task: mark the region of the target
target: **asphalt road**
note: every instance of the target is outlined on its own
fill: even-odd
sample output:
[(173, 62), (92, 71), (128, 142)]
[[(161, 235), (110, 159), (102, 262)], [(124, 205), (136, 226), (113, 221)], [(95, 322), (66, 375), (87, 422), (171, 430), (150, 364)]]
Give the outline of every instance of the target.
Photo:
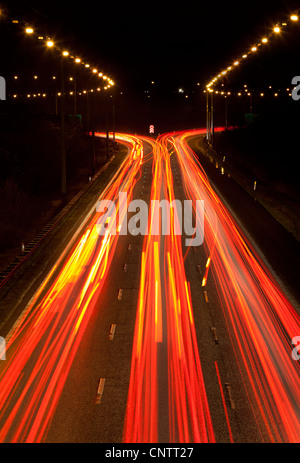
[(299, 285), (298, 272), (300, 264), (300, 243), (252, 196), (243, 189), (232, 177), (228, 177), (228, 172), (224, 175), (221, 174), (221, 169), (216, 167), (214, 163), (209, 162), (208, 158), (202, 154), (206, 149), (202, 152), (195, 146), (200, 146), (199, 143), (203, 136), (190, 137), (191, 146), (195, 151), (209, 178), (213, 185), (251, 239), (257, 246), (263, 256), (265, 261), (279, 280), (295, 303), (300, 311), (300, 289)]
[[(142, 246), (143, 236), (133, 237), (129, 234), (119, 238), (105, 286), (97, 302), (96, 308), (88, 326), (71, 370), (47, 436), (47, 442), (76, 442), (107, 443), (122, 442), (125, 413), (130, 374), (132, 346), (139, 286)], [(149, 201), (150, 195), (152, 160), (142, 165), (141, 178), (137, 183), (133, 192), (133, 199), (143, 197), (145, 201)], [(105, 380), (101, 400), (96, 396), (100, 379)], [(143, 148), (145, 156), (151, 152), (151, 146), (147, 145)], [(110, 338), (112, 324), (115, 328), (113, 339)], [(119, 296), (120, 289), (123, 293)]]
[[(84, 236), (74, 251), (75, 243), (63, 256), (60, 249), (55, 258), (57, 265), (38, 294), (34, 291), (48, 273), (41, 274), (26, 296), (20, 298), (18, 309), (8, 318), (7, 327), (13, 323), (26, 306), (30, 309), (18, 319), (12, 334), (6, 362), (1, 362), (0, 423), (0, 441), (80, 442), (89, 443), (154, 442), (185, 442), (280, 442), (300, 440), (299, 398), (299, 364), (290, 358), (290, 333), (299, 334), (299, 317), (255, 253), (255, 249), (244, 239), (223, 201), (217, 196), (188, 149), (182, 134), (160, 136), (156, 143), (143, 137), (134, 137), (130, 161), (122, 167), (109, 192), (127, 187), (133, 199), (143, 199), (148, 205), (154, 197), (184, 200), (202, 197), (205, 202), (205, 245), (186, 248), (184, 235), (178, 239), (160, 237), (156, 243), (146, 236), (118, 235), (117, 240), (110, 242), (106, 252), (99, 238), (88, 246), (93, 228), (84, 219), (78, 236)], [(226, 202), (231, 205), (231, 195), (229, 186), (226, 190)], [(28, 299), (36, 293), (38, 298), (28, 305)], [(159, 165), (162, 170), (161, 176), (157, 171)]]

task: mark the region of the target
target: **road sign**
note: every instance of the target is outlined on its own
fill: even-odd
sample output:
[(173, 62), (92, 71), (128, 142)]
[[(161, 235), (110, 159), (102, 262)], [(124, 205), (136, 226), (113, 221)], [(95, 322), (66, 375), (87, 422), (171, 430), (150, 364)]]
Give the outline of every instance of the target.
[(152, 134), (150, 133), (154, 134), (154, 125), (150, 125), (149, 128), (149, 133)]

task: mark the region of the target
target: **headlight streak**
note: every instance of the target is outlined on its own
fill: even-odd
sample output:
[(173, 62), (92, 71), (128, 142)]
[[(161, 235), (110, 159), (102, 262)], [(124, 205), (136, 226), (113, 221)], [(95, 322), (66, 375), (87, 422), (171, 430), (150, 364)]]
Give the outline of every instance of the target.
[[(38, 291), (21, 322), (10, 335), (7, 344), (7, 359), (0, 374), (0, 442), (39, 442), (44, 441), (71, 366), (91, 315), (94, 309), (101, 310), (97, 305), (97, 300), (105, 281), (119, 236), (110, 234), (110, 224), (108, 224), (106, 235), (102, 237), (98, 235), (96, 227), (99, 214), (95, 213), (89, 220), (85, 231), (63, 261), (59, 260), (59, 265), (55, 266)], [(130, 199), (143, 161), (143, 144), (135, 137), (117, 134), (118, 139), (130, 146), (130, 151), (118, 171), (100, 197), (116, 201), (119, 191), (127, 192)], [(120, 224), (123, 220), (122, 211), (118, 211)]]

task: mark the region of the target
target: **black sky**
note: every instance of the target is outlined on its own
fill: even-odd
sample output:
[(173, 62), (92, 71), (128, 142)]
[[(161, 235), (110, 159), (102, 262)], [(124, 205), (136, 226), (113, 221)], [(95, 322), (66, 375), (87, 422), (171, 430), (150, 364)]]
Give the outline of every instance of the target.
[[(1, 18), (17, 17), (50, 36), (61, 45), (62, 36), (66, 47), (115, 79), (118, 96), (116, 117), (121, 130), (138, 130), (140, 123), (143, 130), (153, 121), (163, 130), (198, 126), (205, 123), (205, 96), (203, 92), (208, 81), (254, 44), (260, 38), (271, 31), (276, 23), (283, 20), (300, 7), (300, 2), (293, 0), (212, 1), (208, 0), (172, 2), (168, 1), (149, 0), (145, 2), (115, 1), (63, 1), (13, 0), (8, 3), (0, 0)], [(227, 86), (247, 83), (254, 89), (272, 84), (284, 88), (290, 85), (292, 77), (299, 74), (300, 24), (298, 23), (275, 38), (255, 56), (248, 59), (246, 64), (230, 75), (230, 80), (225, 81)], [(36, 44), (20, 30), (12, 28), (7, 36), (4, 28), (0, 28), (0, 40), (4, 41), (0, 49), (0, 75), (9, 76), (20, 73), (21, 78), (16, 82), (7, 82), (14, 92), (31, 90), (33, 72), (45, 78), (59, 73), (60, 62), (41, 44)], [(41, 91), (59, 91), (46, 82)], [(189, 100), (177, 92), (181, 86), (189, 96)], [(15, 84), (23, 87), (12, 89)]]
[(143, 87), (152, 80), (161, 81), (170, 86), (183, 85), (189, 82), (205, 82), (238, 54), (242, 53), (252, 40), (258, 39), (258, 31), (264, 33), (286, 14), (300, 6), (299, 2), (286, 0), (260, 1), (254, 0), (246, 2), (238, 1), (181, 1), (175, 2), (151, 0), (144, 2), (117, 1), (113, 2), (56, 1), (45, 2), (30, 0), (9, 2), (9, 10), (26, 18), (30, 22), (41, 24), (57, 33), (63, 23), (65, 37), (72, 37), (78, 47), (104, 66), (121, 86)]

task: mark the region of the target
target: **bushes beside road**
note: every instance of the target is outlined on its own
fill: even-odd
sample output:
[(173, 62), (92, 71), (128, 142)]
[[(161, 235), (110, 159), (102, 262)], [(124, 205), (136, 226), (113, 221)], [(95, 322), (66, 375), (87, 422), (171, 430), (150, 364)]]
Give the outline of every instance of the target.
[[(40, 228), (56, 211), (63, 199), (60, 192), (61, 178), (61, 147), (60, 122), (59, 118), (33, 115), (22, 115), (18, 117), (6, 114), (0, 116), (0, 252), (15, 246), (20, 246), (21, 242), (31, 238)], [(64, 199), (69, 199), (87, 182), (92, 170), (92, 139), (86, 135), (84, 128), (75, 119), (68, 119), (66, 123), (65, 133), (67, 166), (67, 182), (69, 195)], [(96, 165), (97, 169), (106, 162), (105, 141), (95, 138)]]
[(215, 146), (216, 151), (223, 153), (242, 170), (250, 175), (255, 179), (262, 184), (272, 185), (275, 190), (284, 193), (300, 196), (300, 189), (298, 167), (298, 161), (299, 151), (297, 147), (300, 143), (298, 139), (298, 122), (292, 119), (284, 118), (275, 119), (270, 115), (254, 122), (245, 127), (229, 130), (215, 135)]

